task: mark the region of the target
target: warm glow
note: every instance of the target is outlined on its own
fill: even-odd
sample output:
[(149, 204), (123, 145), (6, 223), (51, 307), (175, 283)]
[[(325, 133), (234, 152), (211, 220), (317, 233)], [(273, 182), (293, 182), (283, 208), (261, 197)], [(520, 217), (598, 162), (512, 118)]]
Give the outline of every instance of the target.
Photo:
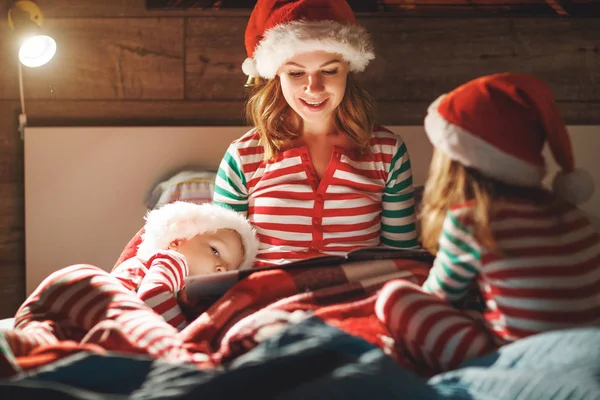
[(56, 42), (50, 36), (38, 35), (27, 39), (22, 45), (19, 52), (19, 58), (22, 64), (28, 67), (38, 67), (44, 65), (52, 59), (56, 52)]

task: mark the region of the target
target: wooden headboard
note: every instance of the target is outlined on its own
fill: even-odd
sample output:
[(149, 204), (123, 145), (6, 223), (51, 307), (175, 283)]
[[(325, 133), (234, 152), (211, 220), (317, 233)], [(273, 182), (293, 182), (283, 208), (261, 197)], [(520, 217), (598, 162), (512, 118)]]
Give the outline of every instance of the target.
[[(72, 127), (26, 128), (25, 136), (26, 291), (27, 295), (50, 273), (60, 268), (77, 263), (88, 263), (109, 270), (127, 242), (143, 224), (146, 196), (155, 184), (186, 167), (216, 170), (228, 144), (249, 129), (239, 127)], [(600, 143), (600, 127), (570, 127), (578, 164), (594, 175), (598, 190), (592, 200), (581, 207), (600, 218), (600, 173), (596, 161)], [(421, 126), (395, 126), (389, 128), (403, 137), (410, 152), (415, 184), (424, 184), (432, 151)], [(553, 163), (549, 163), (550, 171), (556, 169)]]

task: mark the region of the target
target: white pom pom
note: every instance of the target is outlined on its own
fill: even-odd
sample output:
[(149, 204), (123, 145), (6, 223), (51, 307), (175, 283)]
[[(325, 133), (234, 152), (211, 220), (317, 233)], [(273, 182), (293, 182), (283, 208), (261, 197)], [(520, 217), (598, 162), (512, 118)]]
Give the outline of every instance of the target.
[(555, 178), (552, 186), (554, 191), (557, 195), (575, 205), (583, 203), (591, 198), (594, 192), (594, 181), (590, 174), (586, 171), (580, 169), (576, 169), (570, 173), (559, 172)]
[(246, 58), (243, 63), (242, 66), (242, 71), (248, 76), (253, 76), (257, 77), (260, 76), (257, 69), (255, 61), (251, 58)]

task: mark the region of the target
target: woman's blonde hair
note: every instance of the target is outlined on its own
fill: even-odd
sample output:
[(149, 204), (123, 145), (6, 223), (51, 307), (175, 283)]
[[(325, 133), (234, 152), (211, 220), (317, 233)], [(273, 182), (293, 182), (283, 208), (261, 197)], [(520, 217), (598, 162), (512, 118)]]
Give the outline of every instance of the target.
[[(298, 128), (301, 118), (293, 111), (284, 98), (279, 77), (275, 78), (260, 84), (254, 89), (246, 104), (246, 117), (249, 123), (256, 127), (263, 140), (265, 149), (265, 159), (271, 159), (283, 150), (288, 143), (300, 137), (300, 132)], [(335, 111), (335, 120), (338, 130), (346, 133), (353, 141), (359, 150), (367, 151), (375, 122), (375, 102), (370, 94), (358, 86), (353, 75), (349, 72), (344, 97)]]
[(479, 171), (464, 166), (458, 162), (451, 159), (439, 150), (435, 149), (429, 172), (429, 177), (426, 183), (423, 198), (423, 202), (420, 213), (421, 225), (421, 240), (424, 247), (435, 255), (440, 247), (438, 243), (442, 228), (443, 222), (450, 207), (473, 200), (473, 217), (474, 234), (479, 243), (489, 251), (493, 253), (499, 253), (490, 224), (494, 211), (494, 206), (499, 199), (512, 198), (537, 198), (542, 199), (547, 193), (538, 188), (526, 188), (509, 185), (483, 175)]

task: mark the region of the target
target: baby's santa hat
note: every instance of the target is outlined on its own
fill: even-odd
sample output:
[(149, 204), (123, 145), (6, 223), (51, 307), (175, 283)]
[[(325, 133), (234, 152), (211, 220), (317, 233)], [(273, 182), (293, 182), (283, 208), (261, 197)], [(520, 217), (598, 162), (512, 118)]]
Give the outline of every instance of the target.
[(542, 150), (547, 141), (556, 161), (562, 169), (555, 178), (552, 188), (557, 195), (574, 204), (580, 204), (588, 200), (594, 192), (594, 183), (589, 173), (575, 168), (571, 142), (561, 115), (554, 101), (551, 91), (540, 79), (524, 74), (502, 73), (482, 77), (463, 84), (449, 93), (441, 96), (430, 105), (425, 121), (425, 129), (432, 144), (452, 159), (477, 170), (487, 176), (509, 184), (529, 187), (540, 186), (546, 171)]
[(214, 232), (221, 229), (231, 229), (239, 233), (244, 249), (244, 259), (239, 269), (247, 269), (252, 266), (258, 250), (259, 244), (254, 228), (244, 216), (232, 210), (211, 203), (197, 204), (180, 201), (176, 201), (149, 212), (146, 216), (146, 222), (144, 226), (131, 240), (123, 251), (115, 266), (132, 257), (137, 256), (143, 259), (149, 259), (157, 250), (167, 249), (172, 242), (178, 239), (190, 239), (199, 234)]
[(318, 50), (340, 54), (349, 64), (350, 71), (361, 72), (375, 56), (367, 30), (357, 24), (353, 11), (345, 0), (258, 0), (250, 16), (245, 35), (245, 44), (248, 57), (241, 66), (246, 75), (268, 79), (275, 78), (278, 68), (297, 54)]

